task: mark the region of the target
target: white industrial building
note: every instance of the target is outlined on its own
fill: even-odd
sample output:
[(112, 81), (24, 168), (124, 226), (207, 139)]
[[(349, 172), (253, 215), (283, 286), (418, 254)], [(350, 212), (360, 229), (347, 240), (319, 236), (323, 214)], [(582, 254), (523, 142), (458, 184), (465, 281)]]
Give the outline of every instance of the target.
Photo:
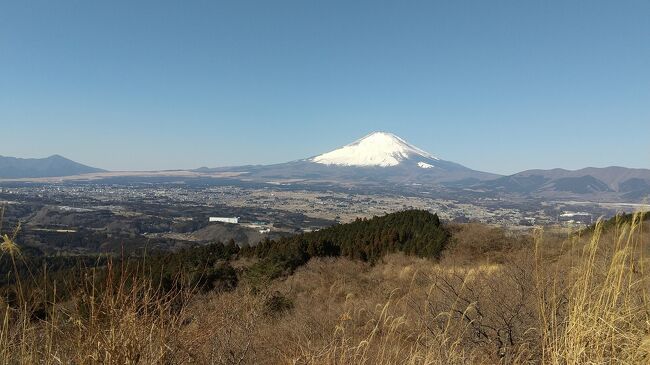
[(591, 213), (583, 212), (572, 212), (566, 211), (558, 216), (558, 222), (573, 224), (583, 224), (581, 225), (593, 224), (593, 217)]
[(209, 217), (209, 222), (220, 222), (225, 223), (238, 224), (239, 222), (239, 217)]

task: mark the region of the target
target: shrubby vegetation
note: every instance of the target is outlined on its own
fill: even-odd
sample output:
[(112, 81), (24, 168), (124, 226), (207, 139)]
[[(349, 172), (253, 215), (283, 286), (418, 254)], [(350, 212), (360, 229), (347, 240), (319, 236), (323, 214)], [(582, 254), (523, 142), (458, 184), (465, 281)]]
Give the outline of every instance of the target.
[[(353, 223), (334, 226), (320, 231), (302, 234), (274, 241), (267, 240), (254, 247), (239, 248), (233, 241), (224, 244), (220, 242), (185, 249), (175, 252), (153, 252), (136, 255), (116, 257), (104, 255), (94, 256), (42, 256), (21, 252), (18, 260), (6, 255), (0, 256), (0, 268), (5, 275), (0, 278), (0, 286), (4, 291), (9, 303), (16, 303), (17, 291), (34, 292), (36, 287), (51, 287), (55, 281), (59, 282), (57, 301), (67, 300), (76, 295), (85, 273), (91, 268), (95, 269), (95, 280), (101, 282), (108, 264), (121, 268), (110, 276), (115, 283), (123, 277), (137, 276), (150, 281), (164, 293), (182, 286), (201, 291), (234, 289), (238, 282), (238, 274), (230, 263), (238, 258), (254, 257), (260, 261), (240, 273), (253, 282), (262, 283), (290, 273), (313, 257), (342, 256), (373, 262), (387, 253), (399, 251), (425, 257), (438, 257), (448, 237), (437, 216), (425, 211), (405, 211), (371, 219), (359, 219)], [(22, 278), (22, 289), (17, 285), (16, 278)], [(20, 236), (17, 230), (13, 239)]]
[[(97, 264), (59, 270), (78, 270), (66, 280), (47, 273), (14, 275), (23, 259), (10, 236), (1, 247), (10, 272), (5, 287), (13, 287), (14, 298), (5, 295), (0, 303), (0, 363), (72, 363), (327, 364), (392, 364), (543, 363), (566, 364), (601, 363), (644, 363), (650, 360), (650, 277), (647, 272), (650, 232), (641, 215), (595, 225), (592, 230), (573, 235), (537, 231), (519, 234), (478, 224), (442, 226), (436, 216), (425, 212), (407, 211), (300, 235), (241, 249), (232, 243), (203, 246), (173, 253), (157, 253), (135, 258), (105, 258)], [(61, 294), (66, 282), (76, 282), (67, 299)]]
[(590, 226), (585, 229), (579, 231), (577, 234), (588, 234), (592, 233), (599, 227), (606, 231), (615, 230), (620, 227), (627, 224), (627, 225), (631, 224), (635, 221), (641, 222), (650, 220), (650, 212), (639, 212), (637, 213), (620, 213), (610, 218), (597, 223)]

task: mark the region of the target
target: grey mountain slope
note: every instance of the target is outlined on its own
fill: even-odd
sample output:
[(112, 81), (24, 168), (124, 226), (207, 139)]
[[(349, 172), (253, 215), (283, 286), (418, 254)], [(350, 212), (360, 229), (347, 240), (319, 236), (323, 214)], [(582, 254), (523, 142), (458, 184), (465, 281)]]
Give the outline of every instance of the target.
[(58, 155), (53, 155), (46, 158), (21, 158), (0, 156), (0, 178), (31, 178), (68, 176), (86, 173), (101, 172), (106, 170), (100, 169), (84, 165), (73, 161)]
[(635, 178), (643, 180), (650, 180), (650, 170), (646, 169), (640, 169), (628, 168), (617, 166), (600, 168), (589, 167), (577, 170), (554, 169), (548, 170), (528, 170), (518, 173), (512, 176), (543, 176), (550, 179), (567, 178), (575, 178), (585, 176), (591, 176), (605, 183), (613, 190), (618, 191), (620, 184), (631, 179)]
[(587, 195), (616, 196), (628, 200), (639, 200), (650, 196), (650, 170), (644, 169), (633, 169), (615, 166), (614, 167), (598, 168), (591, 167), (578, 170), (553, 169), (549, 170), (530, 170), (488, 181), (475, 184), (474, 187), (492, 191), (539, 195), (549, 197), (560, 194), (569, 195)]
[(456, 163), (441, 160), (437, 160), (434, 168), (424, 169), (418, 166), (417, 163), (426, 161), (404, 162), (397, 166), (382, 167), (366, 166), (347, 166), (325, 165), (311, 162), (305, 159), (286, 163), (270, 165), (260, 165), (196, 170), (202, 172), (236, 172), (243, 173), (242, 178), (261, 181), (293, 179), (297, 180), (368, 183), (378, 182), (405, 183), (438, 183), (470, 179), (474, 181), (493, 179), (499, 177), (498, 175), (472, 170)]

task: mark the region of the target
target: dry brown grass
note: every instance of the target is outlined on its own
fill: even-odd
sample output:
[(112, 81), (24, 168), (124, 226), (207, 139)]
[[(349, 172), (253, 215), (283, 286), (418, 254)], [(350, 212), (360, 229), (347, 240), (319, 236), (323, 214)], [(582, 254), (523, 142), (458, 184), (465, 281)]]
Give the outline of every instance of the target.
[[(642, 227), (640, 220), (636, 219), (630, 224), (622, 224), (609, 232), (604, 232), (598, 226), (593, 236), (584, 238), (587, 242), (583, 243), (577, 237), (570, 241), (571, 250), (552, 265), (538, 265), (540, 319), (543, 349), (542, 358), (545, 363), (559, 364), (602, 363), (650, 363), (650, 349), (648, 345), (650, 338), (650, 278), (647, 268), (649, 262), (648, 227)], [(538, 257), (543, 246), (543, 241), (538, 239)]]
[(74, 301), (63, 303), (50, 302), (44, 318), (35, 317), (35, 310), (26, 303), (15, 309), (5, 304), (1, 315), (2, 325), (0, 332), (0, 361), (4, 364), (34, 364), (38, 363), (55, 364), (106, 364), (165, 363), (179, 350), (174, 339), (181, 327), (179, 321), (183, 313), (184, 292), (160, 293), (148, 282), (124, 279), (115, 281), (110, 275), (105, 280), (101, 295), (96, 295), (95, 278), (88, 278), (89, 286), (78, 290)]
[[(457, 227), (456, 242), (439, 262), (392, 254), (373, 266), (345, 259), (316, 259), (261, 291), (242, 284), (231, 292), (196, 295), (188, 299), (184, 292), (162, 295), (145, 282), (132, 286), (116, 285), (100, 298), (82, 297), (73, 303), (54, 304), (47, 320), (32, 320), (26, 307), (21, 311), (4, 306), (4, 319), (0, 333), (0, 362), (5, 363), (110, 363), (287, 364), (503, 364), (544, 363), (560, 364), (611, 363), (634, 364), (650, 362), (650, 294), (648, 229), (636, 221), (606, 233), (598, 229), (592, 237), (556, 236), (539, 232), (529, 237), (512, 237), (505, 232), (478, 226)], [(87, 287), (81, 293), (93, 293)]]

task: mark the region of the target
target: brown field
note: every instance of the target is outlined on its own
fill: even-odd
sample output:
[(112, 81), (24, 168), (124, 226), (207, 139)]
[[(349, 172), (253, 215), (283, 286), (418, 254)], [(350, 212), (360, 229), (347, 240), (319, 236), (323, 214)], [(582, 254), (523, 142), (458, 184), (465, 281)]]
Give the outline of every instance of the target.
[[(145, 281), (111, 283), (99, 297), (91, 284), (73, 301), (53, 304), (44, 319), (36, 319), (28, 298), (22, 298), (19, 310), (0, 303), (0, 363), (84, 364), (89, 363), (118, 364), (420, 364), (537, 364), (641, 364), (650, 362), (650, 320), (649, 229), (637, 221), (612, 228), (571, 236), (538, 231), (533, 234), (516, 234), (477, 224), (452, 226), (454, 240), (439, 262), (394, 254), (373, 265), (344, 259), (314, 259), (288, 277), (275, 280), (262, 287), (243, 281), (232, 291), (195, 294), (189, 289), (161, 295)], [(16, 255), (16, 248), (9, 239), (2, 244), (3, 254)], [(245, 267), (251, 263), (239, 262), (236, 266)]]

